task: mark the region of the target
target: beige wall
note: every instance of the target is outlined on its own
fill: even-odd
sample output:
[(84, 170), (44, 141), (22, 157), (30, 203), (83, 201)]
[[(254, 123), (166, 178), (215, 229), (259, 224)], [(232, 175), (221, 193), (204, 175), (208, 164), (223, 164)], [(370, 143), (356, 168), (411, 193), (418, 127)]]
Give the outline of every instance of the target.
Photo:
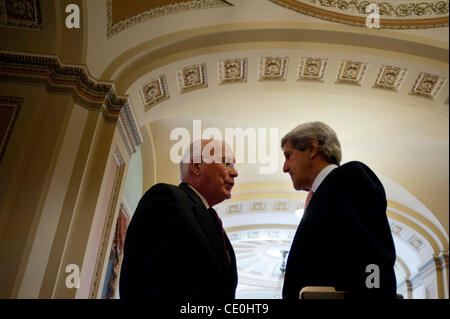
[(2, 208), (0, 250), (2, 274), (2, 296), (7, 297), (9, 293), (13, 296), (17, 295), (33, 241), (51, 180), (53, 176), (56, 161), (67, 124), (71, 109), (71, 103), (70, 98), (63, 96), (49, 96), (39, 88), (31, 88), (27, 92), (24, 87), (13, 85), (2, 85), (1, 94), (24, 97), (24, 104), (20, 111), (4, 160), (1, 166), (1, 175), (5, 177), (4, 181), (5, 185), (3, 195), (0, 202)]
[[(25, 98), (19, 114), (4, 157), (0, 167), (2, 190), (0, 200), (1, 213), (0, 218), (0, 280), (1, 284), (0, 297), (5, 298), (74, 298), (77, 289), (66, 289), (65, 282), (67, 275), (64, 270), (68, 264), (80, 265), (83, 290), (79, 290), (80, 297), (87, 299), (95, 270), (103, 272), (103, 261), (96, 258), (101, 251), (107, 251), (111, 243), (112, 229), (115, 225), (107, 224), (108, 219), (112, 221), (118, 209), (118, 198), (122, 188), (129, 158), (126, 146), (115, 122), (105, 121), (100, 112), (90, 112), (75, 103), (70, 96), (48, 94), (45, 88), (1, 83), (0, 94)], [(105, 168), (115, 164), (114, 153), (116, 149), (122, 155), (121, 174), (111, 180), (109, 170)], [(104, 226), (108, 228), (102, 238)]]

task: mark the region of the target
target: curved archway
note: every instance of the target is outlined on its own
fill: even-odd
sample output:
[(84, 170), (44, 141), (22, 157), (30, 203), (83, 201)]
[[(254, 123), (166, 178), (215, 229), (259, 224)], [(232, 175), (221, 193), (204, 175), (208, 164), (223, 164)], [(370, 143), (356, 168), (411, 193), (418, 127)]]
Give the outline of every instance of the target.
[[(397, 266), (401, 288), (405, 285), (406, 297), (412, 297), (412, 290), (425, 288), (417, 283), (427, 277), (421, 267), (443, 252), (448, 251), (448, 217), (448, 197), (433, 193), (432, 188), (448, 190), (448, 180), (442, 177), (442, 170), (448, 160), (448, 126), (445, 90), (448, 86), (448, 54), (447, 44), (441, 41), (426, 39), (421, 36), (385, 30), (362, 30), (341, 26), (287, 21), (214, 23), (200, 21), (194, 26), (181, 30), (169, 29), (149, 38), (138, 32), (142, 38), (128, 41), (114, 57), (110, 57), (101, 69), (101, 78), (115, 81), (118, 92), (129, 95), (141, 128), (151, 140), (151, 146), (143, 147), (143, 158), (152, 159), (144, 162), (154, 174), (143, 177), (149, 187), (154, 182), (178, 183), (178, 166), (169, 158), (170, 150), (176, 141), (170, 139), (171, 133), (178, 128), (186, 129), (192, 138), (194, 134), (194, 121), (201, 121), (202, 128), (217, 128), (223, 135), (226, 128), (278, 129), (278, 137), (300, 122), (312, 120), (321, 120), (330, 124), (337, 132), (344, 150), (344, 162), (355, 159), (362, 160), (377, 172), (385, 185), (389, 201), (388, 215), (393, 229), (401, 228), (411, 237), (406, 239), (393, 233), (400, 250)], [(304, 195), (293, 192), (280, 170), (281, 154), (275, 154), (277, 173), (269, 176), (260, 176), (258, 163), (239, 163), (238, 168), (240, 173), (232, 200), (217, 206), (231, 238), (235, 234), (257, 229), (274, 229), (281, 226), (295, 228), (299, 221), (292, 212), (301, 205)], [(321, 81), (310, 81), (299, 76), (303, 57), (326, 58), (327, 66)], [(261, 80), (261, 61), (265, 56), (285, 59), (287, 67), (284, 78), (269, 81)], [(441, 89), (427, 99), (414, 93), (414, 87), (420, 80), (420, 74), (434, 74), (442, 79)], [(338, 76), (344, 61), (368, 63), (366, 72), (358, 83), (343, 83)], [(245, 61), (246, 69), (239, 81), (221, 83), (222, 61), (233, 60)], [(385, 65), (405, 71), (399, 87), (388, 89), (375, 85)], [(196, 89), (183, 90), (182, 69), (195, 68), (200, 82)], [(275, 211), (250, 211), (256, 203), (265, 207), (280, 205)], [(249, 276), (246, 289), (262, 278), (251, 278), (252, 268), (241, 268)], [(111, 43), (123, 39), (130, 30), (126, 30), (116, 39), (110, 38)], [(273, 245), (265, 239), (254, 247)], [(413, 246), (420, 241), (424, 246), (420, 252)], [(447, 288), (439, 285), (439, 295)], [(238, 251), (245, 248), (236, 241)], [(437, 154), (432, 159), (423, 154)], [(143, 26), (136, 26), (136, 30), (143, 30)]]

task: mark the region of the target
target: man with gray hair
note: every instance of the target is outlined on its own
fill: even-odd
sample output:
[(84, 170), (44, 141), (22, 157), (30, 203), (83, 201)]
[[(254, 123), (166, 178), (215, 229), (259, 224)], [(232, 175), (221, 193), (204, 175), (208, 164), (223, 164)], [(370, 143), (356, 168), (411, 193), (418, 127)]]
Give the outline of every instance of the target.
[(185, 152), (180, 163), (180, 178), (182, 183), (177, 186), (162, 183), (154, 185), (144, 195), (140, 201), (128, 228), (124, 248), (124, 255), (120, 278), (120, 298), (158, 297), (188, 300), (203, 300), (234, 299), (237, 282), (237, 270), (234, 250), (224, 230), (220, 219), (213, 206), (231, 197), (231, 191), (238, 173), (234, 166), (235, 159), (232, 151), (228, 144), (219, 140), (200, 140), (192, 143)]
[(346, 291), (345, 298), (396, 298), (396, 281), (394, 267), (396, 257), (394, 244), (386, 213), (387, 203), (384, 189), (380, 181), (371, 169), (362, 163), (354, 161), (341, 165), (341, 146), (334, 130), (322, 122), (311, 122), (299, 125), (281, 139), (281, 145), (285, 158), (283, 171), (290, 174), (294, 189), (308, 192), (304, 208), (304, 214), (296, 232), (287, 260), (283, 292), (283, 299), (298, 299), (300, 290), (308, 286), (330, 286), (339, 291)]

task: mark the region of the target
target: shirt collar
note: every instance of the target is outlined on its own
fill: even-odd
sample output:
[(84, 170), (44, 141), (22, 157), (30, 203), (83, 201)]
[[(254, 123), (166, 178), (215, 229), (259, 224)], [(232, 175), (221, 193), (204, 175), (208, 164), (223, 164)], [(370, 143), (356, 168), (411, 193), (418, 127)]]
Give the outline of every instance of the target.
[(189, 184), (186, 184), (197, 194), (204, 204), (207, 210), (208, 208), (209, 210), (210, 206), (207, 201), (193, 186)]
[(311, 191), (315, 192), (326, 177), (331, 171), (338, 167), (338, 166), (334, 164), (330, 164), (330, 165), (322, 169), (318, 175), (316, 177), (311, 188)]

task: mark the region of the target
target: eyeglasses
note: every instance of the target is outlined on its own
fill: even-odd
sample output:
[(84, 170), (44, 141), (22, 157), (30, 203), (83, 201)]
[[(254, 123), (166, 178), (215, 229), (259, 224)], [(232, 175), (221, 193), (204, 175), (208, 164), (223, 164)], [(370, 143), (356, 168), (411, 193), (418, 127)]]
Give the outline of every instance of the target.
[(236, 169), (236, 167), (234, 163), (222, 163), (226, 168), (230, 170), (235, 169)]
[(236, 169), (235, 163), (229, 161), (229, 159), (227, 159), (223, 158), (222, 160), (222, 164), (229, 170)]
[(216, 158), (211, 157), (210, 159), (209, 157), (207, 162), (205, 159), (206, 158), (203, 158), (203, 162), (207, 163), (211, 163), (213, 162), (217, 163), (221, 163), (229, 170), (235, 169), (236, 171), (236, 166), (234, 162), (234, 159), (226, 158), (224, 157), (220, 160)]

